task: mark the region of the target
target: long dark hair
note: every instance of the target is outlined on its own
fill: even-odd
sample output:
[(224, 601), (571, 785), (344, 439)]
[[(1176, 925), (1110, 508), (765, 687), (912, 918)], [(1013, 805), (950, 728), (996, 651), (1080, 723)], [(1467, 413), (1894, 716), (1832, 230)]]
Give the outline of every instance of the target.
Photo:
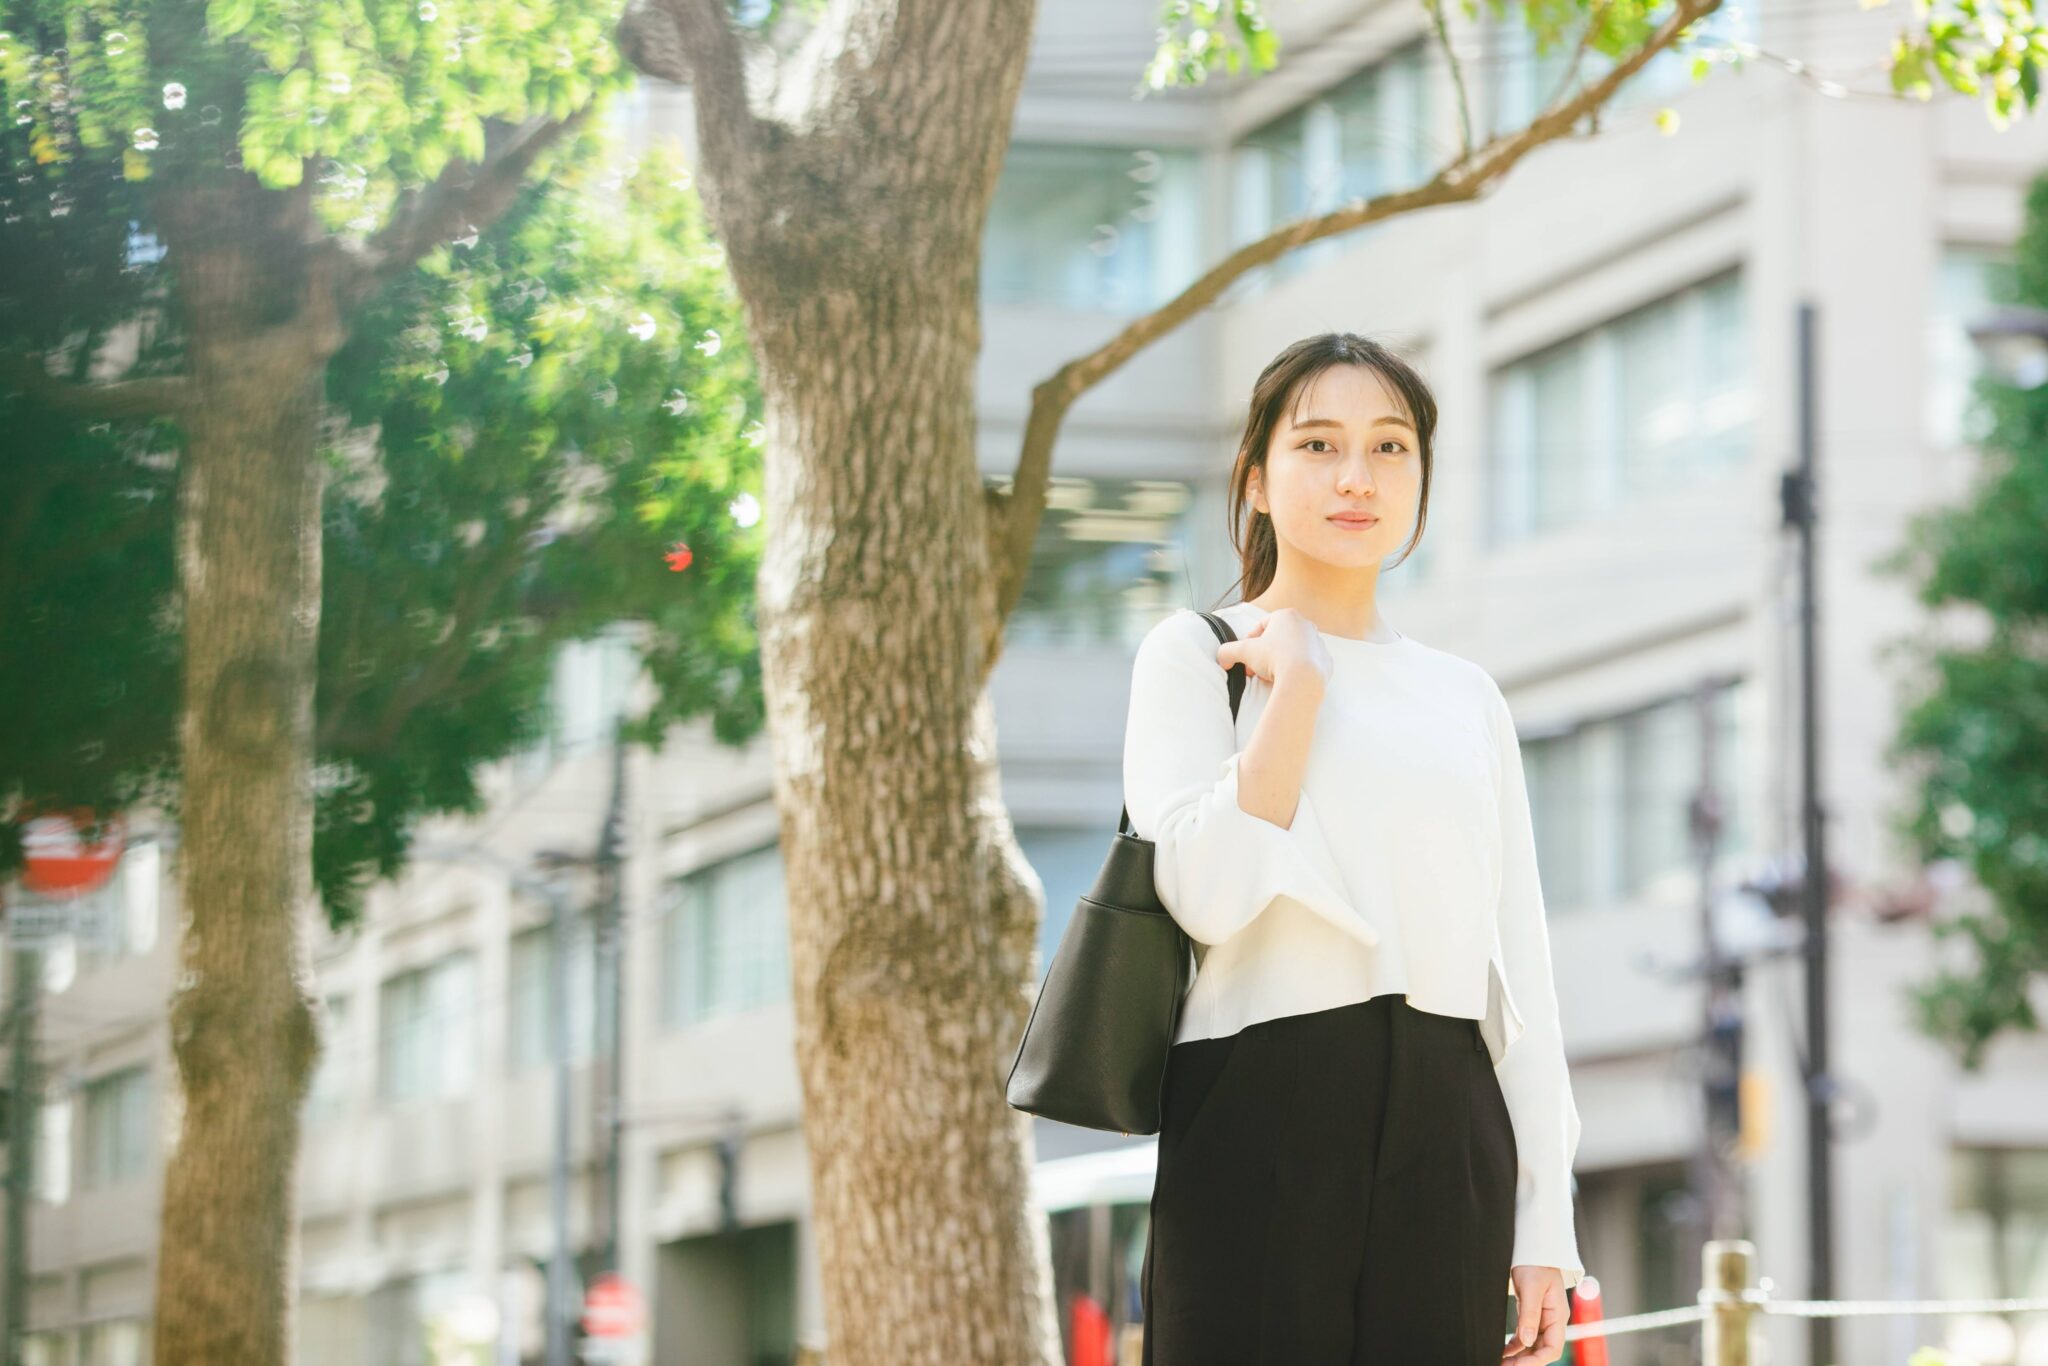
[(1419, 541), (1425, 526), (1433, 472), (1433, 441), (1438, 409), (1431, 389), (1416, 369), (1387, 345), (1352, 332), (1330, 332), (1298, 340), (1279, 353), (1259, 375), (1250, 398), (1248, 416), (1231, 476), (1227, 514), (1233, 546), (1239, 554), (1241, 571), (1235, 587), (1238, 601), (1253, 598), (1270, 586), (1277, 567), (1277, 541), (1270, 517), (1251, 506), (1247, 488), (1250, 471), (1264, 466), (1273, 432), (1283, 413), (1289, 411), (1314, 376), (1338, 364), (1356, 364), (1372, 368), (1399, 397), (1416, 432), (1422, 463), (1422, 481), (1415, 529), (1396, 563), (1405, 559)]

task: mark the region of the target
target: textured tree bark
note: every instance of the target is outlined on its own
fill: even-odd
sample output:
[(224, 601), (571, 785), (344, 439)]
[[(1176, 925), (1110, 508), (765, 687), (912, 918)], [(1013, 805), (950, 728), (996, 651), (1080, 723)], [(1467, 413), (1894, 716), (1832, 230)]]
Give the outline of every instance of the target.
[(168, 1017), (178, 1079), (176, 1141), (165, 1176), (152, 1354), (159, 1366), (290, 1361), (295, 1303), (296, 1192), (301, 1104), (317, 1049), (306, 919), (313, 911), (310, 789), (314, 667), (320, 608), (321, 481), (316, 442), (325, 354), (305, 302), (303, 219), (296, 200), (277, 213), (279, 196), (227, 191), (195, 198), (165, 214), (166, 242), (176, 261), (195, 401), (186, 414), (180, 489), (179, 564), (185, 647), (178, 886), (181, 911), (180, 970)]
[(984, 647), (994, 603), (989, 512), (976, 459), (975, 370), (980, 344), (979, 247), (1030, 44), (1030, 0), (972, 6), (929, 0), (833, 7), (766, 113), (754, 113), (718, 0), (670, 0), (664, 12), (696, 75), (701, 187), (745, 305), (767, 401), (766, 550), (758, 587), (764, 682), (786, 869), (797, 1051), (832, 1366), (1040, 1366), (1060, 1360), (1046, 1230), (1031, 1197), (1030, 1120), (1007, 1105), (1002, 1082), (1030, 1005), (1042, 889), (1019, 850), (1001, 798)]

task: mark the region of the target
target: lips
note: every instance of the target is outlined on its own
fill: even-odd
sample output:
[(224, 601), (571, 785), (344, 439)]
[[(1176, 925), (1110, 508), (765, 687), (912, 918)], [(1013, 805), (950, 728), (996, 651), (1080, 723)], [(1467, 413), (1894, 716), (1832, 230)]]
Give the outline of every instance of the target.
[(1375, 516), (1368, 514), (1351, 515), (1347, 514), (1333, 516), (1328, 519), (1341, 527), (1356, 529), (1363, 529), (1374, 525), (1379, 519)]

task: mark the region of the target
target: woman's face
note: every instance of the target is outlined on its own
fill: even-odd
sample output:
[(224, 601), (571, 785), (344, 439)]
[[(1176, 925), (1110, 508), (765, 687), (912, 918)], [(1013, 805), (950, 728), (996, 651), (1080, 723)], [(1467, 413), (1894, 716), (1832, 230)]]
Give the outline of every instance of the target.
[(1423, 465), (1416, 434), (1405, 416), (1398, 396), (1370, 366), (1339, 363), (1310, 378), (1274, 428), (1263, 467), (1247, 475), (1253, 506), (1271, 517), (1278, 542), (1304, 556), (1340, 568), (1374, 568), (1405, 545), (1416, 521)]

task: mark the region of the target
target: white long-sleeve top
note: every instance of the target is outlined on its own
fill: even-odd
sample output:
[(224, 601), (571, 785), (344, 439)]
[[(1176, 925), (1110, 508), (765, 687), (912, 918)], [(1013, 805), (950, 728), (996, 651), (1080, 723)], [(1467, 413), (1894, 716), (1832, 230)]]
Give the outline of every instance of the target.
[[(1176, 1041), (1227, 1036), (1257, 1021), (1337, 1007), (1396, 991), (1418, 1010), (1479, 1020), (1512, 1120), (1519, 1155), (1512, 1264), (1558, 1267), (1570, 1288), (1584, 1275), (1575, 1234), (1570, 1178), (1581, 1129), (1568, 1075), (1519, 740), (1504, 696), (1491, 675), (1475, 663), (1407, 637), (1380, 643), (1322, 634), (1335, 666), (1327, 682), (1292, 823), (1287, 828), (1244, 811), (1238, 803), (1237, 766), (1273, 690), (1249, 673), (1234, 730), (1217, 636), (1197, 612), (1182, 608), (1150, 628), (1135, 655), (1124, 751), (1124, 786), (1132, 827), (1153, 844), (1158, 897), (1196, 944), (1197, 972), (1185, 999)], [(1267, 611), (1241, 601), (1216, 611), (1241, 638)]]

